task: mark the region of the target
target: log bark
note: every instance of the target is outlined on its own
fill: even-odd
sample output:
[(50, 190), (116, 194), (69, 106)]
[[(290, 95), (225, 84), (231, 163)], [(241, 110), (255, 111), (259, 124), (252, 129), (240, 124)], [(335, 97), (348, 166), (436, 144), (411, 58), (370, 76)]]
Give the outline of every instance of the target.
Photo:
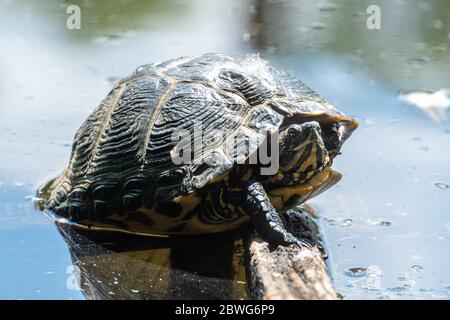
[[(322, 253), (316, 245), (311, 248), (303, 247), (301, 248), (295, 245), (272, 247), (256, 233), (249, 237), (246, 244), (248, 273), (250, 288), (253, 298), (258, 299), (274, 299), (331, 300), (337, 299), (337, 295), (334, 290), (327, 272), (327, 268)], [(314, 233), (310, 226), (303, 227), (303, 232), (295, 231), (296, 236), (303, 237), (306, 233), (311, 243), (311, 235)]]

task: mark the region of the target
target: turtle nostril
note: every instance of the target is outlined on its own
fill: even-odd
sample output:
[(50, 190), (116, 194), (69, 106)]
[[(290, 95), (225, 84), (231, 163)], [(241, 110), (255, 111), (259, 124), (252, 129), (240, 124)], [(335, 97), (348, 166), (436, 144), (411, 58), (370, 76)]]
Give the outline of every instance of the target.
[(315, 121), (310, 121), (312, 122), (308, 122), (301, 126), (304, 128), (305, 132), (310, 133), (318, 133), (320, 136), (321, 132), (321, 127), (319, 123)]

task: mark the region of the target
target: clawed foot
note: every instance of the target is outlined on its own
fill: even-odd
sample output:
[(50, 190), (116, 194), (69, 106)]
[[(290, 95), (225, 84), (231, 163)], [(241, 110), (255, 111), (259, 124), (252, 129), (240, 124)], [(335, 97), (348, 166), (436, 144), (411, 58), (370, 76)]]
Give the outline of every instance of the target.
[(284, 237), (284, 244), (288, 245), (293, 244), (297, 245), (300, 248), (304, 247), (308, 248), (312, 248), (313, 246), (313, 245), (305, 240), (300, 239), (291, 234), (287, 233)]
[(291, 234), (286, 234), (284, 240), (284, 245), (289, 245), (294, 244), (298, 246), (300, 248), (306, 248), (310, 249), (316, 245), (322, 255), (323, 260), (328, 258), (328, 254), (326, 250), (321, 244), (317, 242), (313, 244), (312, 244), (306, 240), (302, 239), (300, 239)]
[(303, 214), (289, 214), (285, 213), (280, 216), (271, 203), (260, 182), (253, 181), (248, 184), (244, 200), (246, 212), (250, 217), (258, 233), (272, 245), (287, 245), (294, 244), (301, 248), (312, 248), (317, 242), (312, 221), (307, 219)]

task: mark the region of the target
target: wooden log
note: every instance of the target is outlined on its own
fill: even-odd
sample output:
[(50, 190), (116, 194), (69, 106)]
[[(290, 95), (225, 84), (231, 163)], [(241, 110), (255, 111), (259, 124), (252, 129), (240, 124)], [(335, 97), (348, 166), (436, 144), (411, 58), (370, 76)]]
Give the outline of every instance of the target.
[[(250, 288), (253, 298), (258, 299), (291, 299), (314, 300), (323, 299), (332, 300), (337, 299), (337, 295), (332, 286), (323, 257), (322, 253), (316, 245), (311, 248), (303, 247), (301, 248), (295, 245), (272, 247), (256, 233), (251, 235), (246, 243), (247, 257), (248, 277)], [(286, 228), (297, 236), (315, 242), (314, 237), (314, 231), (306, 216), (301, 217), (297, 216), (294, 222), (290, 219), (290, 225), (286, 222)], [(304, 219), (300, 223), (302, 226), (301, 230), (293, 230), (292, 224), (299, 226), (299, 219)]]

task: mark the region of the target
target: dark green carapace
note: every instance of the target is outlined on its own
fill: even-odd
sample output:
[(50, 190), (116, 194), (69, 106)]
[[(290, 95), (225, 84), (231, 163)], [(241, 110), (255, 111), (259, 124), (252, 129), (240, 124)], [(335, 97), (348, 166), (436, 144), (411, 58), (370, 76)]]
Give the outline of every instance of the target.
[[(331, 169), (333, 159), (357, 125), (355, 121), (341, 113), (297, 79), (273, 68), (265, 61), (255, 56), (242, 58), (220, 54), (207, 54), (194, 57), (185, 57), (161, 63), (141, 66), (131, 76), (120, 81), (80, 127), (75, 136), (70, 161), (61, 175), (41, 188), (42, 207), (63, 220), (85, 228), (115, 230), (140, 234), (195, 234), (219, 232), (235, 228), (250, 220), (261, 235), (276, 244), (300, 242), (286, 231), (278, 214), (302, 203), (333, 185), (341, 176)], [(189, 153), (189, 162), (175, 161), (180, 141), (173, 138), (176, 129), (194, 138), (212, 136), (212, 132), (226, 133), (216, 140), (204, 140)], [(263, 162), (248, 160), (269, 144), (276, 147), (277, 170), (268, 175), (262, 173)], [(240, 137), (241, 145), (230, 137)]]

